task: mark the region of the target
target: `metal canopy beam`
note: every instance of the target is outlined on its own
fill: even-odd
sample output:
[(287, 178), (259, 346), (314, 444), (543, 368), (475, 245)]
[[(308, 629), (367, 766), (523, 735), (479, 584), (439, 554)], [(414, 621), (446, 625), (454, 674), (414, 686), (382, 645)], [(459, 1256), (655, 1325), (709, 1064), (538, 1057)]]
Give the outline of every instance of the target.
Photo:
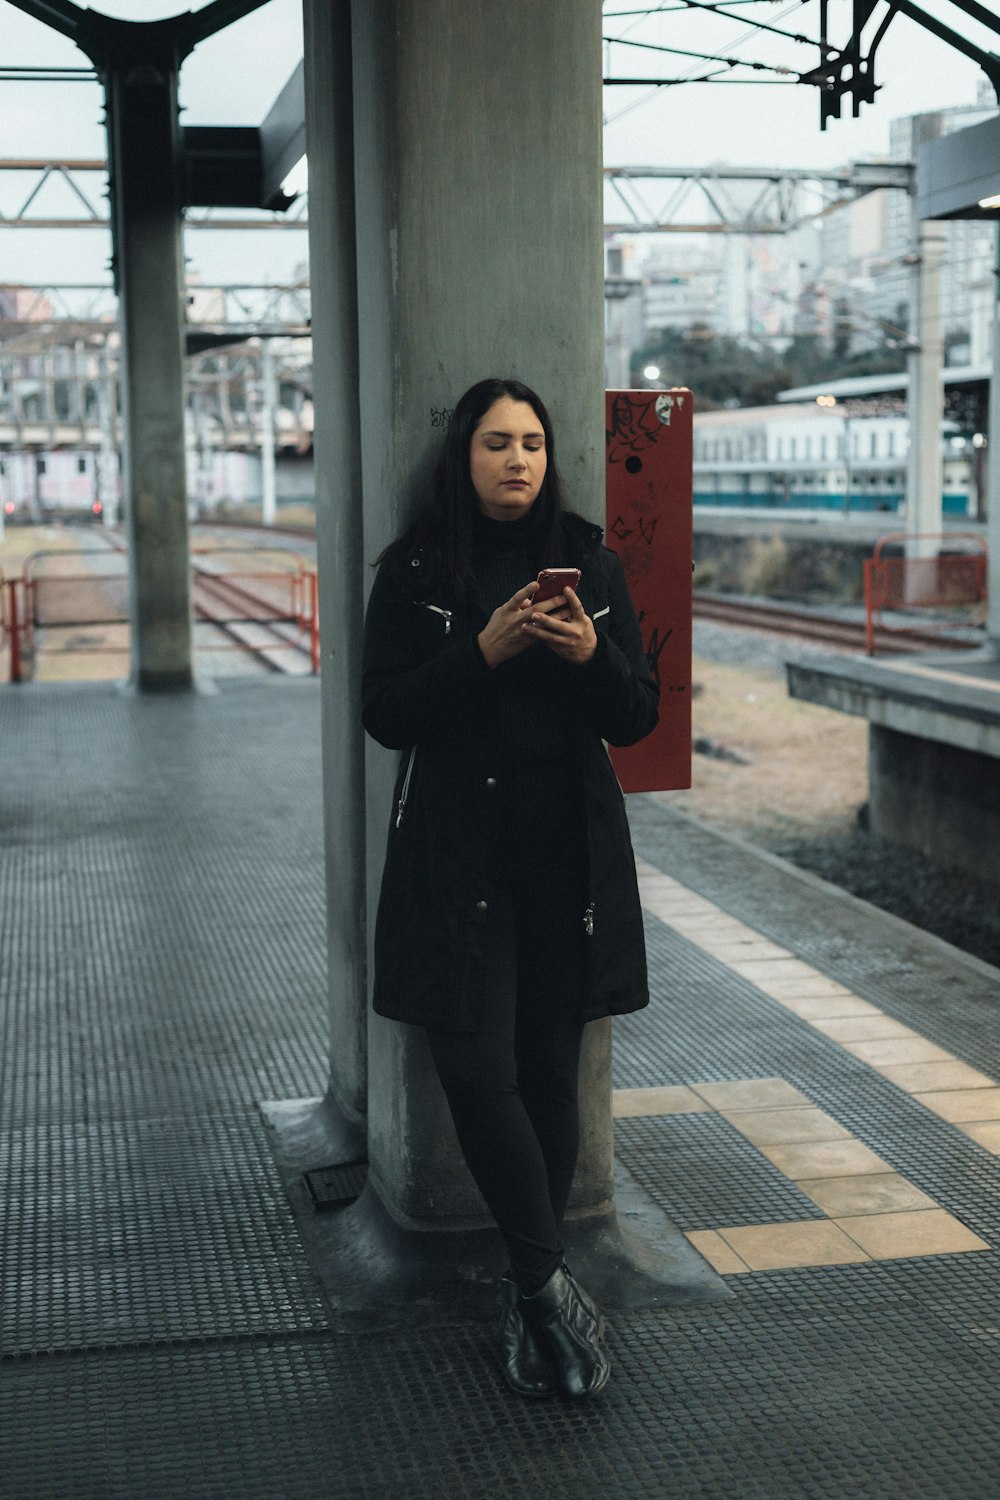
[(1000, 221), (1000, 212), (979, 207), (980, 200), (1000, 194), (1000, 115), (976, 125), (942, 136), (919, 146), (917, 160), (917, 210), (920, 218), (979, 218)]
[[(624, 233), (704, 233), (783, 234), (869, 192), (883, 189), (912, 190), (914, 168), (908, 163), (863, 163), (822, 170), (745, 167), (704, 168), (631, 166), (605, 167), (605, 185), (627, 212), (624, 219), (605, 212), (605, 231)], [(648, 206), (657, 183), (672, 184), (658, 209)], [(690, 201), (700, 217), (690, 221), (681, 217), (682, 205)], [(760, 188), (749, 195), (746, 188)]]

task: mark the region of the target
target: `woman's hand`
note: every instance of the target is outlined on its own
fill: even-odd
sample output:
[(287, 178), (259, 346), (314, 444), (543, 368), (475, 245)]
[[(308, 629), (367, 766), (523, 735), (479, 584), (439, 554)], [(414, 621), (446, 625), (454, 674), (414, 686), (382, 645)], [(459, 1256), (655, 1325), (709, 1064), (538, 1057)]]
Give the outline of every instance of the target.
[(574, 591), (568, 587), (564, 589), (564, 600), (557, 600), (563, 607), (554, 613), (545, 612), (545, 603), (531, 610), (530, 618), (521, 628), (530, 639), (540, 640), (561, 658), (575, 665), (585, 665), (593, 658), (597, 645), (597, 638), (595, 628)]
[[(487, 624), (477, 638), (482, 655), (490, 668), (494, 668), (504, 661), (520, 654), (532, 644), (533, 635), (526, 626), (525, 615), (532, 605), (532, 598), (538, 587), (537, 581), (532, 581), (495, 610)], [(538, 605), (532, 618), (555, 618), (568, 619), (567, 600), (561, 596), (556, 596)]]

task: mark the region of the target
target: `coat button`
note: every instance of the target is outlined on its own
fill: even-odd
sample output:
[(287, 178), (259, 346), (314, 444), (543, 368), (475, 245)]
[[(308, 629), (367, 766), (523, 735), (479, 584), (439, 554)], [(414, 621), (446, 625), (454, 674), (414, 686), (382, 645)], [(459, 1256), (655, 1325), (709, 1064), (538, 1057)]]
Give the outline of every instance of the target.
[(488, 904), (485, 900), (481, 900), (476, 903), (476, 911), (483, 913), (488, 910)]
[(486, 784), (487, 788), (491, 789), (495, 789), (497, 785), (497, 780), (493, 777), (488, 777), (486, 780)]

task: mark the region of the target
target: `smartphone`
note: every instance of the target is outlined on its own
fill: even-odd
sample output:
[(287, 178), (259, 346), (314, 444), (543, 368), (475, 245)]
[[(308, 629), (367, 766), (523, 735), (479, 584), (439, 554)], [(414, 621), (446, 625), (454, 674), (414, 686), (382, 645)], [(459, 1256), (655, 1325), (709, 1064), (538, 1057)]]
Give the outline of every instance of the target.
[(531, 603), (535, 604), (559, 595), (567, 587), (577, 590), (581, 575), (579, 568), (548, 568), (538, 573), (538, 588)]

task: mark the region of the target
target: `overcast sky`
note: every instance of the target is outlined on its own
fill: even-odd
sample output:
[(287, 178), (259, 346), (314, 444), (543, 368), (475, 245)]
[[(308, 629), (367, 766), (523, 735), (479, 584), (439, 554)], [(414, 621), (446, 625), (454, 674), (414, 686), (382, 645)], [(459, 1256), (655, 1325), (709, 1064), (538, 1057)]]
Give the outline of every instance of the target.
[[(612, 164), (833, 166), (888, 151), (889, 120), (897, 116), (974, 101), (982, 74), (976, 65), (908, 19), (896, 16), (881, 47), (876, 73), (885, 87), (857, 122), (847, 115), (820, 133), (818, 92), (803, 86), (686, 85), (652, 88), (606, 88), (605, 160)], [(188, 123), (259, 123), (301, 56), (301, 0), (270, 0), (262, 8), (200, 46), (183, 66), (180, 95)], [(732, 0), (726, 16), (683, 8), (684, 0), (665, 0), (657, 15), (625, 15), (640, 8), (636, 0), (606, 0), (605, 36), (802, 70), (816, 64), (817, 50), (752, 27), (751, 21), (816, 36), (819, 0)], [(0, 158), (104, 157), (101, 92), (95, 82), (32, 84), (0, 81)], [(0, 281), (106, 281), (109, 241), (100, 231), (41, 232), (0, 230)], [(272, 232), (229, 234), (190, 232), (185, 245), (190, 262), (206, 281), (287, 279), (306, 254), (305, 235)], [(0, 64), (81, 66), (87, 62), (70, 41), (0, 0)], [(713, 66), (689, 57), (616, 43), (606, 49), (605, 71), (614, 76), (677, 78), (699, 74)], [(130, 19), (155, 19), (199, 4), (174, 0), (103, 0), (93, 8)], [(1000, 51), (997, 37), (964, 17), (949, 0), (922, 0), (926, 10), (992, 50)], [(0, 212), (10, 214), (25, 189), (25, 177), (8, 174), (0, 178)], [(846, 41), (850, 0), (830, 0), (833, 41)], [(744, 70), (731, 76), (776, 77)]]

